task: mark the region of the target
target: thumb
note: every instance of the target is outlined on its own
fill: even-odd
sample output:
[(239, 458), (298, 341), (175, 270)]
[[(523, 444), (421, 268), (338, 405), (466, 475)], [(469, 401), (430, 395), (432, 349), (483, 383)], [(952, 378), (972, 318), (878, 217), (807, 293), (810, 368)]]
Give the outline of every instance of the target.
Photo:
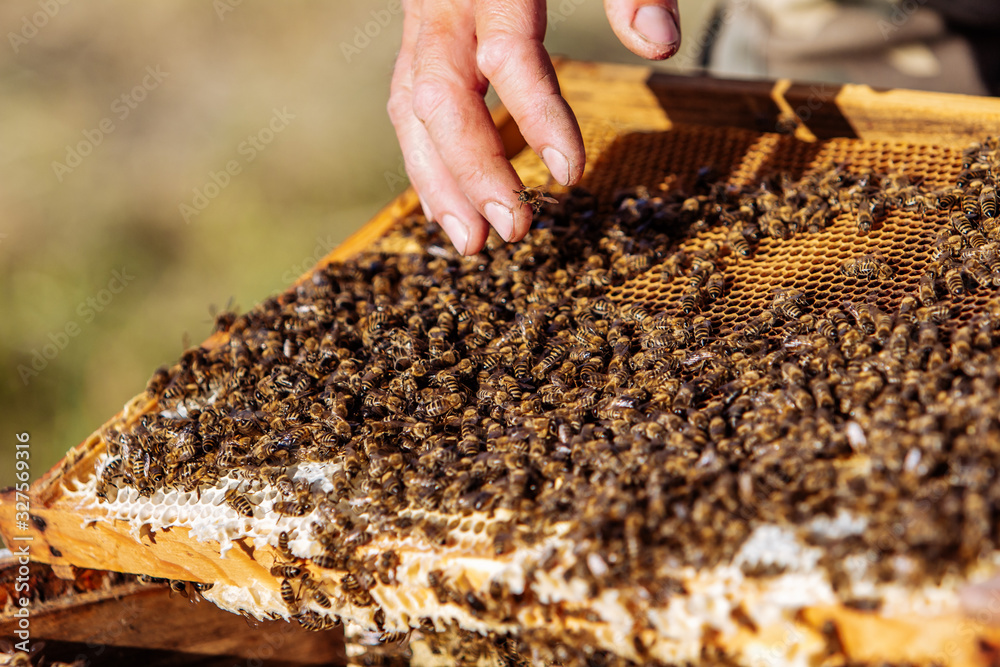
[(670, 57), (679, 49), (681, 39), (679, 14), (676, 0), (604, 0), (605, 9), (612, 29), (623, 44), (634, 53), (649, 60), (662, 60)]

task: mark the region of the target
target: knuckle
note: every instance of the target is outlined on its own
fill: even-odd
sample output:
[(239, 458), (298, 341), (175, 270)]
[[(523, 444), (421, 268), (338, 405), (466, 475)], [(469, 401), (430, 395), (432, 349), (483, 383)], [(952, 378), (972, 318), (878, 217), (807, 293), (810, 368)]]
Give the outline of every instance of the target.
[(487, 79), (491, 79), (503, 72), (513, 51), (511, 41), (501, 36), (491, 36), (479, 42), (476, 52), (477, 67)]
[(421, 121), (425, 121), (433, 116), (438, 109), (446, 105), (449, 95), (449, 88), (440, 79), (429, 77), (416, 77), (413, 84), (412, 105), (412, 111)]
[(386, 107), (389, 118), (394, 126), (399, 127), (404, 123), (406, 116), (412, 113), (412, 107), (408, 97), (398, 91), (391, 91)]

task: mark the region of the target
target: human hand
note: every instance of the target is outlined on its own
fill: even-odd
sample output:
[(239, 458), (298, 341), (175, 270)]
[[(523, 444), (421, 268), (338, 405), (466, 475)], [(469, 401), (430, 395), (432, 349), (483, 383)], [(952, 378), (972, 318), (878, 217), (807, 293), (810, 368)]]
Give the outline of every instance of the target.
[[(484, 248), (490, 225), (507, 241), (518, 241), (526, 235), (533, 215), (530, 206), (519, 204), (516, 192), (523, 185), (508, 160), (483, 98), (490, 82), (528, 143), (543, 160), (557, 183), (575, 185), (583, 174), (585, 158), (583, 142), (576, 119), (560, 92), (550, 57), (543, 46), (546, 18), (546, 0), (404, 0), (403, 37), (392, 80), (388, 111), (398, 137), (408, 175), (419, 196), (426, 217), (438, 222), (461, 253), (473, 254)], [(676, 53), (680, 40), (677, 0), (605, 0), (605, 9), (614, 32), (628, 49), (647, 59), (664, 59)]]

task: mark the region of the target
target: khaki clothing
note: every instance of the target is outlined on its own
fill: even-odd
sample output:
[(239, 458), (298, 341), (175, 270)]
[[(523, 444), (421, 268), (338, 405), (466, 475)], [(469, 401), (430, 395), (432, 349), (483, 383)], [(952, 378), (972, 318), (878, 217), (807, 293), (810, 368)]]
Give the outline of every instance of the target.
[[(988, 12), (975, 13), (976, 2), (945, 5), (943, 10), (928, 0), (859, 0), (851, 3), (828, 0), (724, 0), (709, 28), (707, 62), (709, 71), (715, 75), (760, 78), (784, 78), (841, 83), (862, 83), (884, 88), (896, 87), (982, 95), (998, 92), (989, 77), (991, 67), (981, 67), (975, 33), (984, 32), (990, 21), (1000, 20)], [(949, 16), (946, 12), (957, 9), (963, 12), (960, 16)], [(980, 26), (969, 26), (978, 15)]]

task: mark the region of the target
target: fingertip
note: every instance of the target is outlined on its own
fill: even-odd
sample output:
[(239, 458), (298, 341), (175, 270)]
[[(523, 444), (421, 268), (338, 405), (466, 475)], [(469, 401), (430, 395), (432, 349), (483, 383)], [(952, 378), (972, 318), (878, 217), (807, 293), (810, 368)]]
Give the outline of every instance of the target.
[(675, 54), (679, 48), (681, 41), (680, 21), (676, 0), (645, 2), (633, 0), (605, 0), (607, 14), (613, 30), (625, 46), (635, 54), (650, 60), (663, 60)]
[(676, 15), (665, 6), (649, 4), (638, 8), (632, 21), (631, 28), (643, 39), (657, 48), (666, 50), (671, 54), (676, 51), (680, 41), (680, 30)]
[(425, 217), (428, 221), (433, 222), (434, 218), (432, 213), (428, 205), (422, 196), (418, 196), (419, 202), (423, 213)]
[(463, 254), (467, 256), (476, 254), (483, 250), (486, 244), (489, 233), (490, 227), (486, 221), (480, 218), (468, 227), (470, 233), (467, 245)]
[(460, 221), (456, 216), (450, 214), (446, 214), (442, 216), (439, 224), (448, 236), (457, 250), (464, 255), (468, 254), (470, 235), (470, 230), (468, 226)]
[(569, 185), (571, 177), (571, 170), (569, 161), (563, 153), (552, 147), (547, 147), (542, 150), (542, 159), (545, 164), (556, 181), (565, 186)]
[(512, 209), (496, 201), (486, 202), (483, 208), (483, 212), (490, 224), (504, 240), (509, 241), (514, 240), (515, 228), (515, 217)]
[(560, 185), (569, 186), (576, 184), (582, 177), (586, 159), (582, 143), (581, 141), (578, 146), (573, 146), (574, 150), (569, 155), (551, 146), (543, 148), (541, 152), (541, 157), (552, 176)]
[(523, 205), (519, 206), (515, 206), (513, 214), (514, 222), (514, 231), (508, 241), (513, 242), (521, 241), (528, 233), (533, 221), (532, 209), (530, 206)]

